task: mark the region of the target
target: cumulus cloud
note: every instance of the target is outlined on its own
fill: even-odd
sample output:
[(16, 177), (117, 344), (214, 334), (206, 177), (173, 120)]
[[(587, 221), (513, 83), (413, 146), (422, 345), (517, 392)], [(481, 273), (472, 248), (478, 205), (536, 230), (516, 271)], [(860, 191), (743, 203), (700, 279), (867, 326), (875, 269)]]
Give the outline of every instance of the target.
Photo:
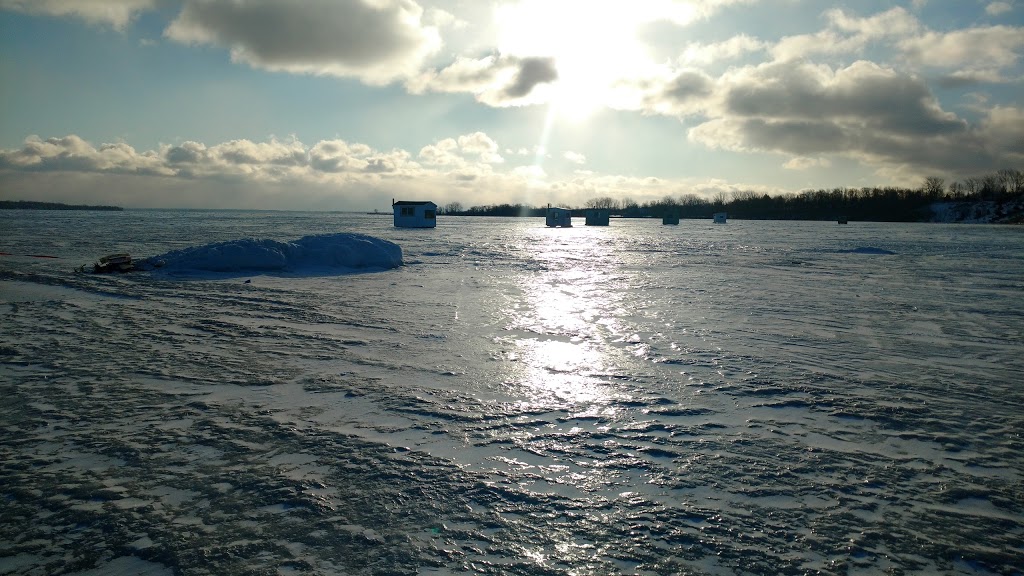
[(498, 152), (498, 144), (482, 131), (453, 138), (447, 138), (422, 148), (418, 156), (421, 161), (428, 164), (440, 166), (452, 166), (463, 168), (473, 163), (480, 164), (492, 164), (505, 162)]
[(900, 42), (899, 47), (911, 61), (927, 66), (942, 68), (953, 68), (966, 65), (970, 66), (981, 65), (988, 67), (1008, 67), (1017, 63), (1019, 57), (1018, 53), (1024, 45), (1024, 27), (993, 26), (952, 31), (944, 33), (930, 32)]
[(586, 159), (585, 155), (577, 152), (571, 151), (566, 151), (563, 155), (564, 158), (571, 163), (575, 164), (582, 165), (586, 163)]
[[(994, 170), (1014, 162), (1015, 148), (1007, 143), (1024, 132), (1013, 107), (1000, 110), (1000, 122), (990, 121), (975, 127), (951, 113), (943, 110), (923, 80), (863, 60), (839, 69), (800, 61), (786, 61), (735, 69), (718, 80), (714, 106), (708, 109), (709, 119), (689, 130), (689, 139), (715, 149), (773, 152), (804, 158), (819, 158), (834, 155), (852, 158), (879, 169), (900, 170), (918, 175), (932, 173), (949, 174)], [(805, 160), (795, 160), (788, 168), (807, 168)]]
[(769, 47), (767, 43), (745, 34), (742, 34), (721, 42), (708, 44), (690, 43), (678, 59), (683, 65), (698, 64), (705, 65), (726, 60), (734, 60), (747, 54), (762, 51)]
[(741, 69), (723, 76), (725, 111), (731, 115), (779, 120), (794, 120), (847, 125), (911, 136), (955, 133), (964, 130), (964, 123), (948, 112), (944, 112), (923, 81), (867, 61), (860, 61), (832, 72), (831, 67), (803, 62), (782, 62)]
[(75, 17), (92, 24), (109, 25), (116, 29), (122, 29), (140, 13), (155, 7), (156, 0), (0, 0), (0, 9), (9, 10), (32, 14), (65, 17)]
[[(629, 177), (578, 171), (566, 179), (555, 178), (528, 159), (524, 165), (506, 166), (483, 161), (495, 152), (497, 143), (484, 133), (473, 133), (439, 141), (422, 149), (416, 162), (405, 150), (380, 151), (366, 145), (339, 140), (326, 140), (307, 146), (296, 140), (256, 142), (241, 140), (212, 144), (190, 141), (142, 153), (123, 143), (94, 145), (73, 134), (58, 138), (28, 138), (20, 148), (0, 150), (0, 196), (8, 197), (15, 192), (23, 199), (80, 203), (116, 204), (131, 207), (168, 207), (339, 210), (384, 208), (396, 197), (427, 197), (439, 203), (458, 201), (468, 205), (516, 202), (537, 205), (549, 203), (581, 205), (594, 196), (627, 196), (643, 202), (686, 191), (710, 196), (718, 192), (751, 187), (718, 182)], [(584, 161), (583, 155), (570, 152), (560, 156), (571, 161)]]
[(473, 93), (480, 102), (497, 107), (513, 106), (537, 103), (543, 99), (535, 91), (540, 86), (550, 84), (559, 78), (553, 58), (502, 56), (491, 55), (477, 59), (459, 57), (450, 65), (440, 70), (430, 70), (420, 74), (406, 83), (408, 89), (414, 93), (432, 92), (451, 93)]
[(439, 49), (441, 42), (438, 29), (422, 24), (423, 10), (414, 0), (354, 0), (346, 2), (314, 1), (251, 0), (246, 2), (226, 2), (210, 0), (186, 0), (182, 11), (164, 32), (167, 37), (182, 43), (215, 45), (229, 49), (233, 60), (271, 71), (359, 78), (369, 84), (384, 84), (413, 75), (419, 71), (424, 60)]
[(830, 10), (824, 14), (830, 26), (818, 32), (785, 37), (769, 49), (772, 54), (778, 60), (807, 58), (816, 54), (853, 54), (860, 53), (872, 42), (902, 38), (917, 32), (922, 27), (917, 19), (900, 6), (872, 16), (862, 18), (850, 15), (839, 9)]
[(139, 153), (125, 143), (103, 144), (97, 148), (75, 135), (70, 135), (65, 137), (42, 139), (36, 136), (29, 137), (20, 149), (0, 151), (0, 170), (10, 170), (36, 172), (62, 171), (103, 172), (125, 174), (167, 175), (173, 173), (158, 153), (152, 152)]
[(1001, 1), (992, 2), (987, 5), (985, 10), (987, 14), (994, 16), (1000, 15), (1013, 10), (1012, 6), (1009, 2)]

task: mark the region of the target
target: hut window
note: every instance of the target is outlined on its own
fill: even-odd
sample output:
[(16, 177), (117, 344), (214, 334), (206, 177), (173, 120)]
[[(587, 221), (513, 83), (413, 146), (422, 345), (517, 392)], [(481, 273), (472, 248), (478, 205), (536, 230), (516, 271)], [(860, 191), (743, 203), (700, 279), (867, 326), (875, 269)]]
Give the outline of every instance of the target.
[(435, 211), (433, 210), (425, 210), (424, 215), (425, 219), (430, 220), (436, 219), (435, 218)]
[(414, 208), (410, 206), (402, 206), (401, 209), (400, 215), (403, 216), (414, 216), (415, 214)]

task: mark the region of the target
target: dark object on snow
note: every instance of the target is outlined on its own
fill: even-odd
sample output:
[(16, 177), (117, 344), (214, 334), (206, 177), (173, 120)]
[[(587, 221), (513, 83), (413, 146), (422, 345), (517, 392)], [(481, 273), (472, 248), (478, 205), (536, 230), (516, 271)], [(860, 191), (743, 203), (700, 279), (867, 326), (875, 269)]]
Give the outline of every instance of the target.
[(134, 267), (131, 257), (128, 253), (118, 253), (102, 257), (99, 261), (94, 264), (94, 273), (117, 273), (133, 271)]

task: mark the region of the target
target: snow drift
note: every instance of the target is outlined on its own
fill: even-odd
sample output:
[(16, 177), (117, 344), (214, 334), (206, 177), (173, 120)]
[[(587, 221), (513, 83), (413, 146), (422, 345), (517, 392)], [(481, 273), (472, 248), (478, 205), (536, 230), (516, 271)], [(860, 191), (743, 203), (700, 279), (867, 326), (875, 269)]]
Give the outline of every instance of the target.
[(350, 233), (337, 233), (308, 236), (289, 242), (264, 239), (247, 238), (181, 249), (145, 259), (138, 266), (144, 270), (159, 269), (174, 272), (289, 272), (294, 273), (332, 271), (336, 272), (357, 269), (390, 269), (403, 265), (401, 247), (392, 242), (364, 234)]

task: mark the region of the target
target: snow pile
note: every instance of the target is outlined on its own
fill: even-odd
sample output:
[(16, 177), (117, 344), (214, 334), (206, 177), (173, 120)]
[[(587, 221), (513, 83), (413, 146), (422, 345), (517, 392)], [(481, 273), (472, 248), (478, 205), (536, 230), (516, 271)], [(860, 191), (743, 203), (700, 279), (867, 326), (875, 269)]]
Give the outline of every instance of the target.
[(235, 240), (182, 249), (146, 259), (140, 263), (139, 268), (184, 272), (193, 271), (216, 272), (294, 272), (348, 269), (391, 269), (402, 265), (402, 249), (397, 244), (368, 235), (352, 233), (338, 233), (309, 236), (290, 242), (251, 238)]

